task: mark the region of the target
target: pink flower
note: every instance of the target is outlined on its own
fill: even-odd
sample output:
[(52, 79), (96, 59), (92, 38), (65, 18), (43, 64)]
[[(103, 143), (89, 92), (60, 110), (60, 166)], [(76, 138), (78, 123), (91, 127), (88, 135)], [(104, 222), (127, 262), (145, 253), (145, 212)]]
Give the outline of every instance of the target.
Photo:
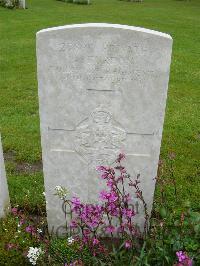
[(92, 229), (97, 227), (99, 223), (98, 221), (93, 220), (92, 222), (86, 223), (91, 229), (92, 227)]
[(125, 244), (125, 247), (126, 249), (130, 249), (132, 246), (132, 244), (130, 240), (126, 240), (124, 246)]
[(88, 235), (92, 232), (88, 229), (84, 229), (83, 232), (84, 235)]
[(106, 232), (109, 233), (114, 233), (116, 229), (114, 226), (111, 225), (106, 227)]
[(29, 233), (34, 234), (35, 230), (33, 226), (30, 225), (26, 227), (25, 230), (28, 234)]
[(87, 236), (83, 236), (83, 243), (87, 244), (89, 240), (89, 237)]
[(73, 197), (71, 201), (71, 203), (75, 206), (79, 206), (81, 203), (79, 198), (77, 197)]
[(93, 245), (98, 245), (100, 241), (98, 239), (94, 238), (93, 241)]
[(113, 169), (109, 167), (99, 166), (95, 169), (97, 169), (97, 171), (101, 172), (101, 178), (104, 179), (113, 179), (114, 177), (114, 173), (115, 175), (114, 169)]
[(22, 225), (26, 222), (25, 221), (24, 219), (20, 219), (20, 220), (19, 224)]
[(107, 173), (102, 173), (101, 176), (102, 179), (107, 179), (109, 174)]
[(114, 181), (112, 180), (108, 180), (106, 184), (107, 184), (108, 187), (112, 188), (114, 185)]
[(103, 190), (103, 191), (100, 192), (100, 199), (104, 200), (108, 200), (111, 204), (111, 202), (115, 202), (118, 198), (117, 194), (113, 191), (109, 192), (107, 192)]
[(178, 258), (179, 263), (176, 264), (176, 266), (192, 266), (193, 262), (191, 258), (188, 257), (186, 253), (182, 251), (178, 251), (177, 253), (176, 251), (176, 255)]
[(97, 165), (96, 170), (100, 172), (105, 171), (107, 171), (107, 168), (103, 166), (98, 166)]
[(118, 199), (118, 195), (114, 192), (112, 191), (109, 196), (108, 198), (109, 202), (114, 202)]
[(119, 214), (119, 208), (114, 204), (116, 203), (111, 202), (113, 203), (111, 203), (107, 206), (107, 210), (108, 210), (111, 216), (118, 216)]
[(76, 221), (72, 220), (71, 220), (70, 224), (70, 228), (73, 229), (77, 228), (78, 226)]
[(12, 208), (11, 211), (14, 216), (17, 216), (18, 212), (18, 209), (16, 208)]
[(186, 254), (182, 251), (178, 251), (177, 253), (176, 251), (176, 256), (178, 257), (178, 261), (181, 262), (182, 262), (187, 258)]
[(72, 212), (76, 213), (77, 214), (81, 213), (80, 212), (80, 210), (83, 206), (83, 204), (81, 204), (81, 202), (79, 198), (77, 197), (73, 197), (71, 201), (72, 207)]
[(123, 216), (124, 216), (128, 218), (133, 218), (131, 217), (135, 216), (135, 214), (133, 210), (131, 209), (123, 208), (122, 211)]
[(109, 173), (108, 175), (108, 179), (113, 179), (114, 178), (113, 174)]
[(100, 199), (105, 200), (107, 199), (107, 192), (104, 190), (100, 192), (100, 197), (99, 195)]

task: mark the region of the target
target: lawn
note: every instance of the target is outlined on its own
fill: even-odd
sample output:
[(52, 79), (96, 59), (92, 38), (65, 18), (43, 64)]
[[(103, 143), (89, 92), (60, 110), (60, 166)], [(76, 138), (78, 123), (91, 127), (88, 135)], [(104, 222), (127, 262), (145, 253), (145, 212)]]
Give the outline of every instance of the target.
[[(24, 206), (28, 202), (29, 208), (33, 210), (43, 203), (43, 177), (41, 165), (41, 154), (36, 70), (35, 37), (37, 31), (44, 28), (68, 24), (94, 22), (102, 22), (124, 24), (138, 26), (156, 30), (170, 34), (174, 39), (169, 89), (161, 153), (161, 159), (167, 163), (163, 175), (167, 177), (169, 170), (168, 153), (173, 151), (176, 155), (174, 162), (174, 174), (177, 182), (179, 207), (188, 198), (196, 210), (200, 210), (199, 199), (200, 184), (199, 180), (200, 172), (200, 67), (200, 13), (200, 0), (185, 1), (165, 0), (146, 0), (142, 3), (133, 3), (115, 0), (93, 0), (92, 5), (75, 5), (53, 0), (27, 0), (28, 10), (11, 10), (0, 7), (0, 128), (5, 156), (7, 174), (12, 205)], [(171, 187), (169, 193), (173, 192)], [(175, 203), (171, 201), (173, 207)], [(26, 201), (26, 198), (32, 199)]]

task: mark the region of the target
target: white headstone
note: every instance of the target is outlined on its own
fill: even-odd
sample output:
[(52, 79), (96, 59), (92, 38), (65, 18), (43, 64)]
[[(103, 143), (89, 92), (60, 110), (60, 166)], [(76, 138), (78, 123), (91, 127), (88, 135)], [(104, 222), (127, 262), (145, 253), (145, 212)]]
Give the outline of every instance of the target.
[[(96, 165), (111, 165), (121, 150), (126, 154), (126, 168), (134, 179), (137, 174), (141, 174), (141, 186), (150, 214), (152, 206), (160, 149), (166, 101), (171, 58), (172, 38), (166, 34), (146, 29), (123, 25), (103, 24), (82, 24), (80, 25), (70, 25), (42, 30), (37, 33), (37, 52), (41, 131), (45, 185), (47, 200), (47, 216), (50, 231), (65, 223), (60, 201), (53, 195), (56, 184), (67, 187), (72, 195), (78, 196), (85, 202), (98, 202), (98, 193), (102, 186), (95, 170)], [(141, 225), (144, 221), (142, 208), (139, 202), (139, 213), (135, 219)], [(134, 199), (135, 204), (138, 199)]]
[(19, 0), (19, 7), (23, 9), (26, 9), (26, 4), (25, 0)]
[(9, 196), (7, 183), (5, 169), (3, 155), (2, 145), (1, 142), (1, 134), (0, 137), (0, 218), (3, 218), (9, 210), (10, 208), (10, 201)]
[(73, 3), (84, 4), (90, 4), (90, 0), (73, 0)]

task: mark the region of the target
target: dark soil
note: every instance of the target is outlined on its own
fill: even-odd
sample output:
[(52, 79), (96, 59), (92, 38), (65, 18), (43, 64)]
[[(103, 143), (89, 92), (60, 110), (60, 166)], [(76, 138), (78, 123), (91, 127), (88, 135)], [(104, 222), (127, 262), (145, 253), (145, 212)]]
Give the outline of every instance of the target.
[(42, 161), (38, 161), (33, 163), (23, 162), (25, 161), (20, 161), (20, 162), (16, 160), (16, 152), (14, 151), (9, 151), (5, 153), (4, 152), (4, 156), (5, 162), (10, 162), (14, 164), (15, 166), (15, 171), (19, 173), (34, 174), (32, 173), (41, 172), (42, 170)]

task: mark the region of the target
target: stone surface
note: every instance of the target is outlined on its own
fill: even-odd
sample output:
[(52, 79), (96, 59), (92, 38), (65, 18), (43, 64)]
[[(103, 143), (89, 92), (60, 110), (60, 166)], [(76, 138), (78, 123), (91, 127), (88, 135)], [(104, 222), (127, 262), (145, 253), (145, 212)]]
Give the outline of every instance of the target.
[(90, 0), (73, 0), (73, 3), (84, 4), (90, 4)]
[(4, 217), (9, 210), (10, 208), (10, 203), (8, 189), (6, 177), (5, 168), (4, 164), (3, 153), (1, 141), (1, 134), (0, 137), (0, 218)]
[(26, 1), (24, 0), (19, 0), (19, 7), (23, 9), (26, 9)]
[[(122, 25), (102, 24), (82, 24), (80, 25), (72, 25), (42, 30), (37, 33), (37, 53), (41, 130), (44, 171), (46, 195), (47, 199), (47, 210), (49, 229), (56, 229), (65, 223), (60, 201), (53, 195), (55, 186), (59, 185), (67, 187), (72, 195), (79, 196), (82, 200), (93, 203), (98, 201), (98, 192), (103, 185), (98, 178), (94, 168), (98, 165), (111, 165), (122, 150), (127, 156), (125, 164), (129, 172), (134, 179), (137, 174), (141, 175), (141, 186), (150, 214), (152, 205), (161, 141), (166, 101), (171, 57), (172, 38), (166, 34), (145, 29)], [(138, 213), (136, 220), (139, 225), (143, 225), (143, 209), (140, 202), (134, 197), (134, 203), (138, 206)]]

